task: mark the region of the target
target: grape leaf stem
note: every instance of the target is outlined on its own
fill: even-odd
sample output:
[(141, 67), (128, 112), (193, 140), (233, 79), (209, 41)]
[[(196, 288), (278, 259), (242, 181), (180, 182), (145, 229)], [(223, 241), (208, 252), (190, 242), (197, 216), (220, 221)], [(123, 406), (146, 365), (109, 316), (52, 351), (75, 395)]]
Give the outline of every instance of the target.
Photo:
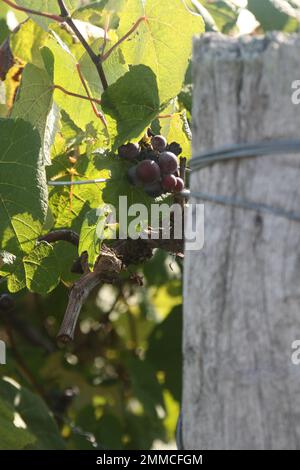
[(106, 53), (102, 55), (102, 61), (105, 61), (111, 55), (114, 50), (118, 47), (137, 29), (141, 22), (146, 21), (147, 21), (147, 17), (145, 16), (143, 16), (139, 18), (129, 31), (114, 44)]
[(66, 89), (59, 85), (53, 85), (53, 89), (57, 89), (61, 91), (66, 95), (78, 98), (92, 102), (93, 102), (100, 105), (101, 104), (101, 100), (95, 98), (82, 95), (66, 90)]
[(89, 89), (82, 74), (79, 62), (76, 66), (80, 79), (85, 90), (87, 94), (89, 100), (91, 104), (93, 110), (97, 118), (99, 118), (102, 122), (105, 128), (106, 127), (107, 129), (107, 123), (105, 118), (103, 114), (99, 111), (98, 110), (95, 105), (94, 100), (91, 96)]
[(26, 13), (48, 18), (54, 21), (62, 23), (66, 20), (61, 16), (53, 14), (42, 12), (24, 7), (20, 6), (9, 0), (1, 0), (5, 3), (12, 8)]

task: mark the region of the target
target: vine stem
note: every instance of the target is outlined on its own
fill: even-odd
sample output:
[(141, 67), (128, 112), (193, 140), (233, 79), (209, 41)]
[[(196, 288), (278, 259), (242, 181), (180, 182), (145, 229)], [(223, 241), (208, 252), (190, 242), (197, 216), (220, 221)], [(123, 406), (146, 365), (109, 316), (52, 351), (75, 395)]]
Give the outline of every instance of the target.
[(173, 114), (167, 114), (165, 115), (157, 115), (159, 116), (156, 118), (160, 119), (164, 119), (171, 118), (175, 115)]
[(78, 94), (67, 90), (61, 86), (59, 85), (53, 85), (53, 89), (57, 89), (61, 91), (65, 94), (69, 96), (70, 96), (93, 102), (100, 105), (101, 104), (101, 100), (94, 98)]
[(61, 16), (53, 14), (42, 12), (24, 7), (20, 6), (9, 0), (1, 0), (5, 3), (12, 8), (26, 13), (29, 14), (33, 14), (39, 16), (45, 17), (61, 23), (65, 21), (65, 19)]
[(138, 27), (141, 22), (146, 21), (147, 21), (147, 17), (145, 16), (141, 16), (143, 17), (140, 17), (129, 31), (112, 46), (102, 57), (102, 61), (105, 61), (119, 45), (123, 43)]
[(73, 20), (63, 0), (58, 0), (58, 4), (60, 8), (61, 14), (61, 18), (62, 16), (64, 22), (66, 22), (73, 31), (76, 36), (90, 57), (96, 68), (103, 88), (105, 91), (108, 87), (108, 83), (102, 66), (102, 62), (100, 56), (97, 55), (92, 49), (79, 30)]
[(83, 305), (93, 289), (103, 282), (112, 283), (116, 282), (122, 269), (122, 263), (113, 250), (103, 246), (99, 257), (94, 267), (94, 272), (86, 272), (74, 285), (70, 293), (68, 305), (57, 337), (58, 337), (59, 342), (66, 343), (74, 339), (74, 333), (79, 315)]
[(40, 237), (39, 237), (38, 241), (45, 241), (49, 243), (54, 243), (58, 241), (65, 241), (70, 243), (77, 247), (78, 247), (79, 243), (79, 235), (75, 232), (71, 230), (63, 229), (59, 230), (56, 230)]

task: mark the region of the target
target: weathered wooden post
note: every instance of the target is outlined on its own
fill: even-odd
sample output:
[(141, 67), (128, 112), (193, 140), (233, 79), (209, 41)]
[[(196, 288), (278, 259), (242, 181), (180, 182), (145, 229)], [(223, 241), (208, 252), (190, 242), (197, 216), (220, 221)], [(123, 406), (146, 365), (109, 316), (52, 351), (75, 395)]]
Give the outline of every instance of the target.
[[(300, 449), (300, 367), (292, 363), (292, 343), (300, 337), (300, 223), (283, 217), (205, 202), (205, 245), (202, 251), (187, 251), (185, 263), (184, 316), (184, 382), (183, 405), (183, 441), (185, 449)], [(194, 65), (193, 154), (197, 155), (207, 150), (233, 144), (300, 138), (300, 106), (292, 103), (292, 83), (300, 77), (300, 37), (296, 35), (273, 34), (262, 38), (230, 38), (214, 34), (208, 34), (194, 41)], [(300, 213), (300, 153), (290, 154), (283, 154), (220, 162), (192, 173), (191, 190), (245, 200)]]

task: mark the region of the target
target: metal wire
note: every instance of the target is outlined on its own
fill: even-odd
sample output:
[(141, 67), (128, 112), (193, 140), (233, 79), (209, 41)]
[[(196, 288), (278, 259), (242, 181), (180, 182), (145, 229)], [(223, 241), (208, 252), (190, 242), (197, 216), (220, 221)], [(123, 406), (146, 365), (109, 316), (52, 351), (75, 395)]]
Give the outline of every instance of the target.
[(103, 183), (109, 181), (109, 179), (100, 178), (100, 179), (85, 180), (75, 181), (48, 181), (48, 186), (65, 186), (84, 185), (92, 184)]
[[(291, 154), (300, 153), (300, 140), (291, 140), (269, 141), (250, 144), (241, 144), (220, 148), (216, 150), (207, 152), (192, 158), (190, 162), (190, 167), (192, 172), (196, 171), (218, 162), (227, 161), (234, 159), (252, 158), (270, 155), (271, 156), (290, 153)], [(278, 207), (274, 207), (261, 203), (257, 203), (250, 201), (233, 197), (229, 197), (220, 195), (214, 195), (201, 192), (188, 191), (184, 190), (180, 195), (187, 198), (192, 197), (201, 200), (232, 207), (255, 211), (259, 213), (267, 213), (279, 217), (294, 221), (300, 222), (300, 213), (286, 210)]]
[(230, 160), (234, 159), (249, 158), (268, 155), (273, 156), (280, 154), (293, 153), (300, 153), (300, 140), (294, 139), (296, 140), (289, 140), (269, 141), (246, 144), (246, 143), (223, 147), (216, 150), (206, 152), (198, 156), (194, 157), (190, 160), (190, 167), (192, 171), (198, 170), (217, 162)]
[(289, 220), (294, 221), (300, 222), (300, 213), (284, 210), (286, 209), (277, 208), (264, 204), (256, 203), (249, 201), (235, 198), (231, 197), (227, 197), (219, 195), (213, 195), (205, 193), (199, 192), (189, 192), (189, 196), (198, 199), (211, 202), (222, 205), (255, 211), (259, 213), (267, 213), (275, 216), (284, 218)]

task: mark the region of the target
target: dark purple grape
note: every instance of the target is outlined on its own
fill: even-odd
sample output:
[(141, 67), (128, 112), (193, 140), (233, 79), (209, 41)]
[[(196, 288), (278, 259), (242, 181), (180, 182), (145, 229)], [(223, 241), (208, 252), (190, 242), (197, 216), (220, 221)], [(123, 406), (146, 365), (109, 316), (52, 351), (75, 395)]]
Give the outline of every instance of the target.
[(123, 144), (120, 148), (119, 146), (118, 153), (119, 157), (131, 161), (135, 159), (139, 156), (140, 152), (140, 149), (139, 144), (132, 143), (128, 143), (124, 145)]
[(183, 179), (178, 177), (177, 179), (176, 177), (176, 183), (175, 192), (179, 192), (183, 191), (183, 190), (185, 186)]
[(174, 142), (173, 142), (167, 146), (167, 151), (169, 151), (173, 153), (177, 156), (179, 156), (182, 152), (182, 148), (178, 143)]
[(130, 167), (127, 174), (128, 176), (128, 178), (131, 184), (136, 185), (138, 185), (139, 181), (137, 175), (137, 165)]
[(153, 161), (149, 160), (145, 160), (141, 162), (137, 165), (137, 167), (136, 172), (138, 180), (142, 182), (144, 184), (151, 184), (159, 180), (160, 178), (160, 169), (158, 165), (158, 164)]
[(163, 189), (169, 192), (171, 192), (175, 191), (176, 186), (177, 182), (177, 178), (173, 175), (165, 175), (162, 180), (162, 185)]
[(162, 187), (160, 183), (161, 182), (156, 182), (149, 185), (146, 185), (144, 188), (145, 192), (151, 197), (158, 197), (162, 195), (163, 191)]
[(175, 154), (174, 154), (170, 152), (163, 152), (159, 157), (159, 165), (161, 170), (164, 175), (168, 175), (174, 173), (178, 168), (178, 159)]
[(167, 140), (161, 135), (157, 135), (152, 137), (151, 142), (153, 149), (159, 152), (163, 152), (166, 149), (167, 145)]

